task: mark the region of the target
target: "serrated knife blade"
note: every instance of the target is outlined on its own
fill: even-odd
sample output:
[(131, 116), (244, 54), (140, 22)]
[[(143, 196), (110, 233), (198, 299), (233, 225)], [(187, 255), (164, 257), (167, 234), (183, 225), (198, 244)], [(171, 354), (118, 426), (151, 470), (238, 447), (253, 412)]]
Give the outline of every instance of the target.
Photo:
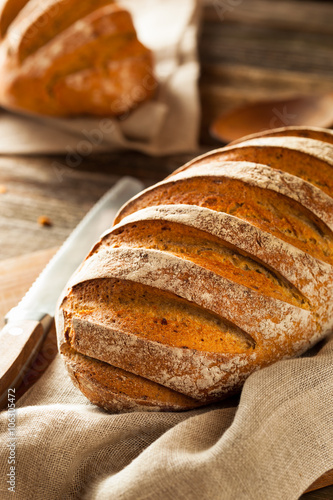
[(124, 177), (99, 200), (81, 221), (47, 265), (18, 305), (9, 311), (5, 318), (6, 324), (0, 333), (0, 406), (2, 406), (7, 396), (8, 389), (15, 386), (21, 375), (31, 363), (48, 332), (52, 323), (57, 301), (67, 282), (103, 232), (111, 226), (115, 216), (121, 206), (132, 197), (141, 191), (144, 187), (142, 183), (136, 179), (129, 177)]

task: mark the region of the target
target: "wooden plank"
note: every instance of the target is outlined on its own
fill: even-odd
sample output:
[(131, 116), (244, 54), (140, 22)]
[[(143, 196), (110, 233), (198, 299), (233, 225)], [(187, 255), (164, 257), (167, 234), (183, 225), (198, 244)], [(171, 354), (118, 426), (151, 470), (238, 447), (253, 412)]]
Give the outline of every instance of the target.
[[(53, 249), (44, 250), (0, 262), (0, 329), (4, 323), (4, 316), (11, 308), (16, 306), (53, 255), (58, 248), (51, 248)], [(22, 373), (20, 384), (16, 393), (17, 400), (23, 394), (40, 378), (56, 355), (57, 351), (56, 336), (55, 329), (53, 325), (40, 350), (29, 369)]]
[(330, 22), (333, 18), (333, 2), (289, 1), (272, 2), (265, 0), (204, 0), (203, 21), (199, 41), (199, 52), (201, 67), (200, 91), (202, 107), (201, 140), (206, 144), (213, 146), (217, 145), (208, 132), (209, 126), (217, 117), (229, 109), (246, 103), (265, 100), (275, 100), (316, 93), (332, 92), (333, 84), (333, 33)]
[(266, 26), (260, 27), (238, 24), (224, 23), (223, 28), (217, 24), (204, 27), (201, 34), (200, 52), (206, 62), (215, 62), (221, 64), (241, 64), (245, 62), (249, 66), (271, 68), (277, 71), (285, 70), (327, 75), (332, 75), (333, 63), (332, 58), (332, 35), (323, 33), (305, 34), (301, 32), (286, 33), (272, 30)]
[(265, 26), (276, 29), (283, 30), (324, 33), (332, 34), (331, 20), (333, 19), (333, 6), (331, 2), (317, 1), (311, 1), (280, 0), (277, 2), (273, 2), (265, 0), (203, 0), (204, 8), (204, 19), (207, 24), (212, 23), (230, 22), (254, 25)]
[(30, 287), (32, 283), (55, 253), (58, 248), (50, 248), (52, 249), (42, 250), (31, 254), (27, 254), (18, 258), (13, 258), (0, 262), (0, 329), (4, 323), (4, 316), (12, 307), (16, 306), (19, 300), (23, 297)]
[[(123, 175), (138, 176), (145, 184), (149, 185), (162, 179), (176, 168), (190, 159), (193, 155), (181, 155), (170, 157), (156, 158), (130, 152), (128, 153), (113, 153), (88, 157), (76, 168), (66, 165), (66, 158), (58, 157), (0, 157), (0, 184), (4, 187), (6, 192), (0, 194), (0, 260), (60, 245), (96, 201)], [(38, 218), (43, 215), (49, 217), (52, 226), (43, 226), (38, 223)]]

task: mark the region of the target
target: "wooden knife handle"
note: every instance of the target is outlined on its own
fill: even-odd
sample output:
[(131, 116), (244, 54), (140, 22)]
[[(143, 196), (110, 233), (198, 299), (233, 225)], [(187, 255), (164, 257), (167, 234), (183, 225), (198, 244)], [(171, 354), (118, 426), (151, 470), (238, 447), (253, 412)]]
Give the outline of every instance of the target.
[(15, 322), (11, 321), (0, 331), (0, 407), (6, 406), (7, 395), (8, 389), (16, 384), (30, 360), (36, 351), (36, 347), (41, 344), (44, 334), (44, 330), (41, 322), (33, 320), (20, 320)]

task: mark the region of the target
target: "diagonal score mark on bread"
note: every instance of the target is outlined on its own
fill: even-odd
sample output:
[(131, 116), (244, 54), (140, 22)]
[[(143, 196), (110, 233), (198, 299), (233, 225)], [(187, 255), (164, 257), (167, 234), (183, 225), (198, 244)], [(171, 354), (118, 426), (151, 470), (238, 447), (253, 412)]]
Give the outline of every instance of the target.
[(202, 161), (207, 166), (210, 162), (219, 161), (248, 161), (266, 165), (292, 174), (312, 184), (331, 196), (333, 191), (333, 133), (332, 135), (332, 144), (322, 142), (317, 140), (291, 136), (286, 139), (285, 137), (260, 137), (225, 147), (226, 148), (216, 150), (191, 161), (178, 171), (185, 171), (193, 165), (200, 165)]
[[(329, 263), (333, 263), (333, 235), (327, 224), (327, 220), (332, 227), (332, 213), (328, 211), (323, 215), (321, 198), (325, 198), (325, 194), (321, 192), (319, 203), (313, 203), (308, 199), (307, 192), (311, 190), (308, 183), (282, 172), (276, 172), (279, 183), (267, 182), (267, 167), (260, 165), (246, 164), (245, 169), (240, 165), (241, 175), (237, 177), (237, 163), (233, 169), (231, 164), (215, 166), (209, 165), (193, 166), (184, 171), (177, 173), (140, 194), (127, 204), (118, 215), (116, 222), (120, 221), (123, 217), (148, 206), (157, 205), (161, 203), (173, 204), (177, 203), (186, 204), (193, 204), (230, 214), (249, 222), (259, 228), (276, 236), (319, 259)], [(298, 190), (305, 190), (302, 197), (287, 185), (292, 177)], [(308, 205), (325, 219), (326, 224), (314, 213), (307, 208), (304, 203)], [(255, 175), (251, 177), (251, 170), (254, 166)], [(332, 200), (326, 196), (329, 201), (328, 209), (332, 204)], [(314, 196), (319, 192), (318, 188)]]
[(274, 129), (269, 129), (265, 131), (261, 131), (260, 133), (255, 133), (237, 140), (233, 141), (230, 145), (235, 145), (239, 143), (258, 138), (275, 137), (294, 137), (317, 140), (324, 143), (333, 144), (333, 131), (329, 129), (325, 129), (317, 127), (297, 126), (292, 126), (288, 127), (281, 127)]
[(0, 8), (0, 30), (1, 40), (5, 37), (8, 29), (18, 15), (26, 4), (27, 4), (29, 0), (2, 0)]
[(180, 411), (202, 406), (203, 403), (195, 400), (161, 385), (127, 371), (112, 366), (108, 364), (95, 359), (84, 356), (67, 346), (64, 346), (64, 353), (66, 356), (68, 371), (74, 383), (83, 393), (89, 399), (98, 405), (108, 407), (112, 401), (113, 411), (162, 411), (175, 410)]
[[(185, 260), (191, 261), (224, 277), (257, 291), (261, 288), (268, 295), (300, 307), (309, 308), (309, 302), (293, 285), (266, 265), (255, 259), (248, 253), (240, 251), (236, 246), (229, 244), (224, 240), (199, 229), (197, 226), (179, 222), (168, 221), (168, 209), (164, 205), (165, 214), (161, 220), (152, 218), (158, 209), (154, 207), (137, 212), (137, 217), (131, 222), (130, 216), (122, 221), (120, 225), (102, 239), (103, 245), (96, 249), (97, 251), (106, 245), (111, 248), (126, 247), (153, 249), (171, 253)], [(199, 214), (203, 209), (193, 209), (191, 213)], [(210, 210), (205, 210), (206, 214)], [(143, 218), (146, 214), (147, 219)]]
[[(193, 256), (197, 261), (197, 254), (204, 255), (200, 262), (205, 268), (209, 264), (208, 251), (212, 252), (209, 257), (217, 259), (219, 266), (218, 272), (227, 277), (224, 264), (233, 266), (230, 270), (234, 279), (240, 278), (240, 283), (251, 287), (252, 280), (249, 274), (255, 272), (255, 278), (261, 283), (261, 288), (266, 285), (265, 293), (292, 303), (294, 297), (298, 302), (294, 305), (300, 305), (310, 299), (312, 303), (318, 301), (318, 295), (314, 280), (329, 284), (332, 270), (331, 266), (299, 250), (295, 247), (245, 221), (223, 212), (219, 212), (206, 208), (193, 205), (159, 205), (140, 210), (124, 218), (121, 222), (105, 233), (92, 250), (90, 255), (106, 245), (116, 247), (125, 240), (126, 245), (155, 248), (163, 246), (163, 251), (167, 250), (168, 237), (174, 243), (177, 238), (181, 240), (182, 246), (176, 250), (182, 253), (183, 257), (191, 258), (191, 254), (185, 251), (184, 225), (195, 230), (193, 237), (202, 239), (205, 246), (196, 246)], [(160, 223), (160, 230), (145, 237), (151, 226)], [(236, 274), (237, 268), (241, 269), (241, 275)], [(282, 299), (280, 288), (284, 295)], [(289, 291), (290, 295), (289, 301), (287, 295)], [(214, 248), (210, 248), (213, 242)]]

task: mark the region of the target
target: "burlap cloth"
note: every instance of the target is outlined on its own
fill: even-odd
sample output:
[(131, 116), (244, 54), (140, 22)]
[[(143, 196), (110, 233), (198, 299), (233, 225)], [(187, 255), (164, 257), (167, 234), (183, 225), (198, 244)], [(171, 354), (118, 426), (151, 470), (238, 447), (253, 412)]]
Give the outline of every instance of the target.
[(6, 410), (0, 414), (1, 441), (1, 499), (38, 500), (68, 499), (137, 500), (145, 499), (158, 500), (219, 499), (288, 500), (297, 499), (312, 482), (333, 466), (333, 338), (322, 342), (303, 358), (281, 361), (250, 376), (243, 389), (238, 406), (238, 398), (232, 398), (221, 403), (201, 410), (179, 413), (139, 413), (111, 415), (89, 403), (71, 382), (58, 355), (43, 376), (19, 401), (16, 417), (16, 493), (7, 492), (8, 457), (9, 453), (8, 416)]
[(116, 0), (131, 11), (139, 39), (153, 51), (155, 62), (155, 74), (159, 83), (154, 99), (140, 106), (130, 114), (124, 115), (117, 119), (83, 119), (79, 118), (69, 119), (34, 118), (30, 116), (18, 115), (4, 111), (0, 112), (0, 154), (64, 154), (69, 156), (69, 164), (76, 157), (83, 157), (95, 152), (105, 152), (116, 148), (137, 150), (153, 155), (170, 154), (195, 151), (197, 147), (198, 131), (200, 119), (197, 82), (199, 71), (197, 52), (197, 32), (199, 20), (199, 0)]

